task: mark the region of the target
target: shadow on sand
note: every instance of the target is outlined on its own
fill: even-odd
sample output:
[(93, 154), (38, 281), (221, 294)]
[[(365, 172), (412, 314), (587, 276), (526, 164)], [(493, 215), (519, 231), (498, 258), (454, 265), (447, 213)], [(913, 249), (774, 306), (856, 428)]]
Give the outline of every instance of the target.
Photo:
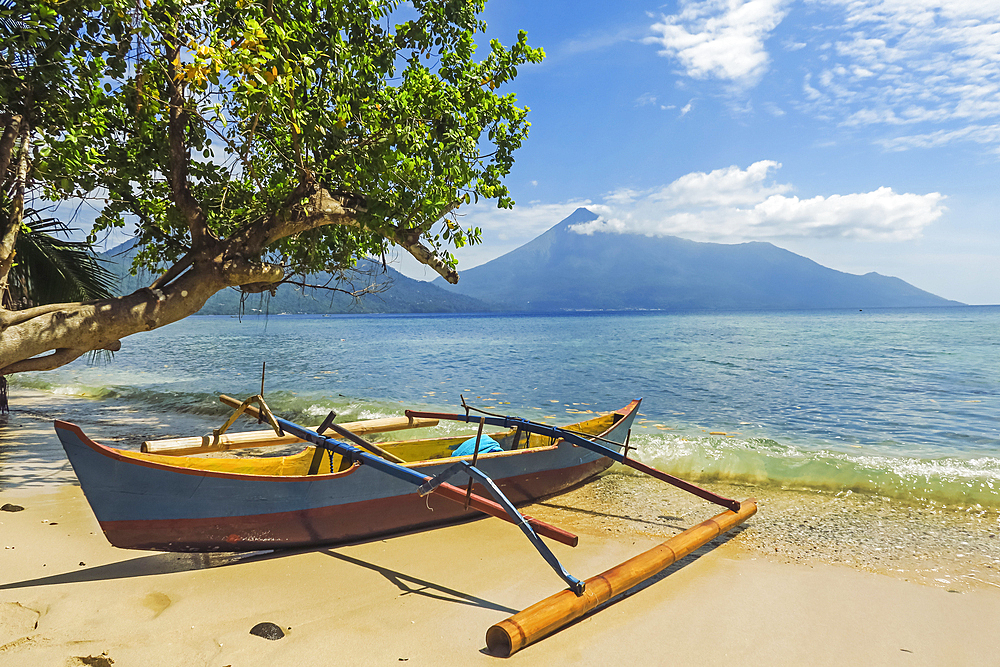
[(453, 603), (474, 606), (506, 613), (516, 613), (517, 610), (469, 594), (325, 548), (239, 553), (185, 554), (169, 553), (155, 554), (23, 581), (0, 584), (0, 590), (6, 590), (133, 578), (203, 570), (287, 557), (307, 553), (321, 553), (352, 565), (363, 567), (379, 574), (395, 585), (405, 595), (413, 594)]

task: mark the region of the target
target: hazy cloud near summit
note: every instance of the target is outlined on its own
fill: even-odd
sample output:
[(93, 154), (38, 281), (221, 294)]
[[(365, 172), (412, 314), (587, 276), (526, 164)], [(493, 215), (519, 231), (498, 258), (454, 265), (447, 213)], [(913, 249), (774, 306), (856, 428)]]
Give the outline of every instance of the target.
[(863, 193), (820, 195), (804, 199), (788, 194), (793, 186), (775, 182), (771, 176), (781, 165), (766, 159), (743, 169), (733, 166), (708, 172), (692, 172), (663, 187), (642, 191), (623, 189), (610, 193), (601, 204), (591, 204), (587, 208), (599, 215), (599, 219), (572, 227), (578, 233), (627, 233), (660, 236), (672, 235), (698, 241), (737, 242), (751, 240), (793, 238), (849, 238), (874, 241), (900, 241), (918, 238), (925, 227), (942, 216), (944, 195), (936, 192), (925, 194), (897, 193), (887, 186)]
[(558, 203), (520, 202), (513, 210), (501, 210), (486, 202), (462, 208), (461, 225), (481, 227), (490, 246), (472, 246), (459, 250), (464, 266), (474, 266), (526, 244), (582, 206), (600, 216), (597, 220), (572, 227), (578, 233), (627, 233), (654, 236), (672, 235), (698, 241), (733, 243), (755, 240), (824, 239), (835, 238), (868, 241), (903, 241), (919, 238), (925, 228), (943, 216), (945, 195), (937, 192), (922, 194), (900, 193), (883, 186), (869, 192), (823, 194), (805, 198), (793, 195), (794, 187), (773, 178), (782, 165), (772, 160), (762, 160), (743, 168), (731, 166), (707, 172), (690, 172), (665, 185), (643, 190), (620, 188), (596, 200), (575, 200)]

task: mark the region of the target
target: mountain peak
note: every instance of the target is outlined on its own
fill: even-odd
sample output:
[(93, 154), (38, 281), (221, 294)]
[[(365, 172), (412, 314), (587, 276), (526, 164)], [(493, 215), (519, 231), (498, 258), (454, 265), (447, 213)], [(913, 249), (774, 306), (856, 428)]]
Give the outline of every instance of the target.
[(553, 228), (566, 229), (573, 225), (585, 223), (598, 219), (600, 216), (583, 207), (579, 207), (570, 215), (555, 225)]
[(453, 287), (436, 280), (443, 288), (497, 304), (502, 310), (539, 312), (569, 310), (776, 310), (834, 308), (913, 307), (960, 305), (919, 289), (899, 279), (875, 275), (860, 276), (834, 270), (765, 241), (736, 244), (704, 243), (673, 237), (652, 237), (639, 234), (606, 233), (584, 234), (569, 233), (572, 226), (596, 220), (599, 216), (582, 206), (541, 235), (518, 248), (487, 263), (464, 271), (461, 282)]

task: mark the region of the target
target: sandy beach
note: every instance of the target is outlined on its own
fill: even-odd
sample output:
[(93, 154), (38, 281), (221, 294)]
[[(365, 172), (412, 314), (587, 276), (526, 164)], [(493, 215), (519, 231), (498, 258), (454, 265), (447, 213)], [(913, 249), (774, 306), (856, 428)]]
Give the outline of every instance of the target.
[[(0, 514), (0, 665), (204, 665), (209, 666), (371, 664), (501, 664), (506, 661), (485, 653), (485, 629), (563, 587), (514, 526), (490, 519), (368, 543), (287, 553), (190, 555), (118, 550), (108, 545), (66, 461), (48, 453), (58, 446), (48, 414), (18, 410), (16, 399), (9, 425), (0, 430), (0, 502), (25, 508)], [(505, 660), (511, 664), (940, 665), (995, 665), (1000, 657), (1000, 640), (994, 630), (1000, 614), (1000, 586), (977, 568), (992, 567), (992, 552), (979, 554), (975, 567), (949, 559), (921, 561), (936, 578), (909, 576), (916, 568), (872, 568), (870, 562), (838, 563), (836, 558), (789, 556), (791, 537), (772, 556), (760, 530), (783, 505), (765, 498), (760, 512), (743, 530), (705, 546), (640, 590)], [(581, 513), (572, 503), (607, 488), (597, 483), (526, 511), (580, 533), (580, 547), (552, 546), (568, 570), (585, 579), (716, 513), (713, 507), (680, 505), (671, 521), (628, 520), (593, 508)], [(286, 636), (272, 641), (249, 633), (261, 621), (280, 626)], [(136, 428), (158, 430), (145, 422)]]

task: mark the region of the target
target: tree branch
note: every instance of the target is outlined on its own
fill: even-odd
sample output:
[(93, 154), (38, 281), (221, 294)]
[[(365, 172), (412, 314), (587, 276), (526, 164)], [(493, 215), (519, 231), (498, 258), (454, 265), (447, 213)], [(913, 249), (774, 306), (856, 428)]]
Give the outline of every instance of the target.
[(291, 220), (301, 211), (300, 204), (303, 198), (313, 195), (316, 191), (316, 183), (310, 178), (304, 178), (272, 213), (249, 224), (239, 234), (234, 235), (233, 239), (239, 238), (248, 253), (259, 254), (266, 246), (281, 238), (293, 235), (296, 231), (287, 232)]
[[(327, 190), (321, 188), (310, 200), (305, 210), (306, 215), (298, 219), (290, 220), (284, 225), (271, 230), (270, 243), (274, 240), (326, 225), (339, 225), (352, 226), (360, 229), (366, 227), (360, 222), (358, 213), (366, 211), (361, 206), (353, 208), (346, 206), (344, 200), (331, 195)], [(407, 229), (391, 227), (372, 230), (384, 235), (387, 240), (406, 249), (415, 259), (433, 269), (450, 283), (454, 284), (458, 282), (459, 276), (453, 267), (420, 242), (422, 232), (418, 229)], [(444, 209), (439, 217), (446, 215), (459, 206), (457, 201)]]
[(212, 237), (204, 211), (191, 193), (188, 175), (190, 156), (185, 136), (191, 114), (185, 108), (186, 100), (184, 96), (180, 79), (181, 73), (179, 68), (181, 47), (179, 40), (175, 34), (167, 37), (170, 48), (167, 54), (169, 119), (168, 124), (169, 153), (167, 174), (171, 189), (173, 202), (185, 217), (191, 234), (193, 249), (200, 249)]
[(42, 305), (22, 310), (12, 311), (6, 311), (0, 310), (0, 329), (16, 325), (42, 315), (62, 310), (68, 307), (83, 305), (80, 301), (79, 303), (59, 303)]
[(175, 279), (185, 270), (191, 266), (192, 262), (192, 254), (188, 253), (161, 275), (150, 285), (150, 289), (158, 289), (163, 287)]
[(71, 362), (90, 350), (85, 349), (71, 348), (61, 348), (48, 355), (28, 359), (13, 363), (4, 368), (0, 369), (0, 375), (4, 375), (22, 372), (51, 370)]
[[(60, 348), (50, 354), (23, 360), (9, 365), (4, 368), (0, 369), (0, 375), (4, 375), (22, 372), (51, 370), (60, 367), (73, 361), (84, 354), (93, 350), (76, 348)], [(119, 351), (122, 347), (119, 339), (97, 350)]]
[(459, 279), (459, 274), (452, 266), (443, 260), (426, 247), (417, 241), (394, 240), (394, 242), (404, 248), (418, 261), (428, 266), (434, 270), (448, 282), (455, 285)]
[[(121, 338), (138, 332), (151, 330), (184, 318), (200, 310), (210, 296), (228, 285), (222, 264), (216, 261), (207, 261), (197, 264), (163, 289), (142, 288), (127, 296), (77, 304), (60, 304), (55, 308), (40, 308), (17, 314), (19, 322), (4, 326), (0, 338), (0, 373), (6, 373), (55, 368), (90, 350), (119, 349)], [(249, 271), (249, 262), (245, 275), (260, 277), (260, 272)]]

